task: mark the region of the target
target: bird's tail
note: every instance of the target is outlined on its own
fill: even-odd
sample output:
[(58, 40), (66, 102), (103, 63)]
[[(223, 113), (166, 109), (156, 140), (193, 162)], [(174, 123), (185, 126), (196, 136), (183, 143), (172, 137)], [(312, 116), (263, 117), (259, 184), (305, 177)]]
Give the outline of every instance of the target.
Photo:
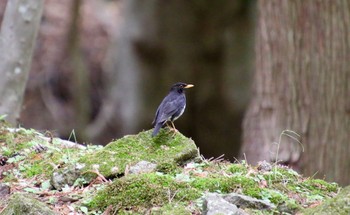
[(152, 137), (156, 136), (158, 133), (163, 124), (161, 123), (157, 123), (155, 126), (154, 131), (153, 129)]

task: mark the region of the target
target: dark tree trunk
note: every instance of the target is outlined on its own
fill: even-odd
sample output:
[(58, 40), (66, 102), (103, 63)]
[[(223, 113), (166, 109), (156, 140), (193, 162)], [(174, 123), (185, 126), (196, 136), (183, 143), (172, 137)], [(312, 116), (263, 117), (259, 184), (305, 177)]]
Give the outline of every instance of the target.
[(256, 69), (253, 99), (245, 118), (244, 127), (244, 146), (242, 151), (250, 163), (262, 160), (276, 161), (276, 143), (282, 131), (286, 129), (293, 130), (301, 135), (301, 141), (305, 149), (305, 153), (301, 153), (301, 146), (294, 140), (285, 136), (281, 141), (278, 159), (289, 164), (297, 164), (308, 176), (316, 173), (320, 178), (325, 176), (329, 180), (335, 180), (343, 184), (350, 183), (350, 164), (349, 160), (350, 148), (349, 142), (350, 136), (350, 84), (350, 5), (347, 0), (331, 1), (324, 1), (300, 0), (294, 1), (262, 0), (258, 2), (259, 16), (256, 46)]

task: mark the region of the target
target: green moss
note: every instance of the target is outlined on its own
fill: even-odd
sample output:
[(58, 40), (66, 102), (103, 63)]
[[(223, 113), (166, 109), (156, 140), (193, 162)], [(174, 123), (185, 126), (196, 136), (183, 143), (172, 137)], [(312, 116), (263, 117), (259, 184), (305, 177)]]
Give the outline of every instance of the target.
[(180, 203), (169, 203), (171, 204), (167, 204), (159, 208), (156, 208), (152, 209), (151, 214), (157, 215), (155, 214), (170, 215), (175, 215), (173, 214), (182, 215), (189, 215), (194, 214), (190, 210), (186, 208), (186, 206)]
[(214, 192), (218, 191), (222, 191), (226, 192), (231, 189), (233, 188), (233, 183), (230, 183), (230, 180), (227, 178), (201, 178), (199, 177), (197, 178), (191, 182), (191, 186), (197, 189), (204, 191)]
[(260, 193), (261, 195), (261, 199), (266, 199), (268, 200), (276, 205), (282, 204), (283, 203), (288, 200), (288, 196), (287, 196), (283, 193), (277, 190), (267, 189), (262, 189)]
[(255, 197), (261, 197), (261, 189), (253, 179), (241, 176), (225, 176), (216, 174), (205, 177), (192, 176), (190, 180), (186, 180), (185, 182), (177, 181), (176, 177), (155, 173), (151, 173), (135, 176), (131, 175), (117, 180), (111, 185), (101, 192), (90, 202), (89, 207), (102, 209), (110, 205), (117, 205), (116, 209), (124, 209), (137, 206), (137, 208), (132, 210), (141, 211), (155, 206), (160, 207), (167, 203), (171, 199), (175, 202), (180, 199), (183, 202), (193, 201), (199, 198), (203, 193), (207, 191), (211, 192), (228, 193), (238, 190), (243, 190), (243, 193)]
[(271, 171), (264, 174), (263, 176), (268, 183), (285, 182), (294, 182), (300, 177), (294, 170), (284, 167), (273, 167)]
[(89, 204), (90, 207), (95, 208), (104, 208), (110, 205), (114, 205), (114, 210), (126, 210), (132, 208), (136, 211), (142, 211), (155, 206), (161, 206), (167, 203), (170, 199), (173, 201), (187, 201), (196, 199), (200, 197), (200, 192), (183, 182), (178, 182), (169, 176), (152, 173), (147, 174), (137, 175), (132, 175), (114, 181), (112, 185), (101, 191)]
[(86, 164), (84, 171), (90, 170), (97, 166), (100, 173), (107, 177), (124, 173), (125, 167), (131, 163), (136, 163), (142, 160), (148, 161), (153, 163), (160, 164), (165, 168), (165, 164), (173, 170), (175, 164), (180, 165), (189, 160), (198, 156), (198, 151), (196, 146), (192, 140), (187, 138), (178, 132), (173, 137), (173, 134), (168, 132), (163, 128), (160, 133), (154, 138), (151, 137), (151, 131), (142, 132), (136, 135), (129, 135), (122, 138), (109, 144), (101, 150), (84, 156), (77, 162)]
[(39, 153), (32, 152), (28, 154), (27, 159), (25, 159), (21, 165), (24, 167), (20, 170), (25, 173), (25, 177), (31, 177), (40, 174), (50, 178), (54, 170), (53, 166), (59, 164), (62, 166), (75, 164), (79, 158), (79, 154), (82, 154), (83, 150), (72, 148), (65, 148), (63, 149), (50, 150), (46, 152), (38, 154)]
[(346, 215), (350, 214), (350, 209), (349, 205), (350, 199), (350, 186), (347, 186), (339, 192), (339, 193), (336, 197), (328, 199), (322, 204), (314, 208), (310, 208), (303, 211), (301, 212), (306, 215), (317, 214), (333, 214)]
[[(29, 165), (25, 168), (25, 176), (28, 177), (32, 177), (36, 175), (42, 174), (48, 172), (48, 171), (44, 171), (47, 170), (50, 168), (52, 170), (53, 168), (53, 167), (49, 165), (45, 167), (45, 166), (41, 164), (43, 163), (39, 161), (35, 161), (33, 164)], [(46, 168), (47, 167), (49, 168)]]
[(228, 193), (240, 189), (249, 193), (253, 191), (259, 190), (258, 185), (254, 180), (246, 177), (238, 176), (229, 177), (225, 176), (216, 175), (212, 175), (209, 177), (197, 177), (191, 182), (191, 186), (195, 188), (199, 189), (203, 191), (215, 192)]
[(232, 173), (234, 174), (238, 174), (243, 175), (247, 174), (248, 171), (246, 166), (244, 164), (236, 163), (237, 164), (232, 164), (228, 166), (227, 171)]
[(39, 214), (52, 215), (57, 214), (49, 208), (46, 204), (37, 200), (31, 196), (23, 193), (16, 193), (12, 195), (6, 208), (0, 212), (1, 215), (25, 214), (33, 215), (34, 214)]
[[(185, 204), (195, 200), (205, 192), (210, 192), (227, 193), (240, 191), (244, 194), (256, 198), (270, 201), (283, 210), (289, 212), (298, 210), (301, 207), (296, 200), (288, 196), (289, 192), (283, 184), (284, 183), (295, 186), (298, 184), (302, 186), (299, 181), (297, 175), (287, 169), (276, 169), (277, 173), (273, 172), (266, 174), (276, 175), (275, 180), (271, 180), (271, 184), (267, 187), (263, 188), (259, 182), (261, 178), (264, 179), (263, 175), (253, 175), (249, 176), (237, 174), (230, 175), (229, 173), (241, 171), (246, 171), (242, 167), (230, 164), (219, 168), (212, 164), (205, 165), (206, 171), (211, 170), (215, 173), (196, 175), (196, 173), (204, 167), (198, 163), (189, 169), (195, 173), (187, 172), (180, 173), (184, 177), (175, 177), (168, 175), (154, 173), (138, 176), (128, 176), (124, 179), (119, 179), (117, 184), (112, 185), (115, 188), (109, 188), (93, 200), (91, 206), (103, 208), (111, 204), (119, 204), (117, 208), (124, 209), (132, 207), (132, 211), (143, 211), (150, 208), (155, 207), (160, 210), (169, 199), (169, 193), (176, 193), (174, 199), (182, 199), (181, 202)], [(335, 189), (335, 185), (323, 184), (321, 180), (315, 180), (306, 182), (305, 186), (310, 186), (317, 190), (322, 186), (329, 189), (328, 191), (324, 190), (321, 192), (328, 192)], [(226, 174), (219, 174), (219, 171), (227, 170)], [(131, 199), (124, 196), (132, 195)], [(189, 189), (193, 195), (190, 198)], [(183, 179), (183, 182), (176, 181)]]
[(175, 174), (180, 172), (181, 171), (181, 167), (180, 169), (175, 163), (169, 163), (163, 162), (165, 163), (159, 163), (157, 166), (156, 171), (158, 172), (165, 173), (171, 175), (175, 175)]
[(284, 203), (286, 204), (284, 204), (288, 211), (294, 212), (299, 210), (303, 208), (299, 205), (298, 204), (294, 199), (289, 199)]
[(13, 144), (14, 146), (13, 140), (14, 142), (14, 135), (8, 131), (3, 129), (0, 129), (0, 144), (3, 157), (4, 156), (9, 156), (13, 154), (14, 153)]
[(287, 190), (290, 192), (294, 192), (304, 196), (303, 197), (307, 199), (307, 201), (312, 202), (321, 200), (330, 196), (334, 193), (339, 189), (338, 185), (335, 183), (328, 183), (323, 180), (319, 179), (302, 179), (304, 180), (297, 181), (293, 183), (289, 183), (287, 186)]
[(3, 126), (0, 130), (0, 146), (5, 148), (6, 156), (10, 156), (21, 151), (21, 150), (30, 148), (31, 147), (35, 144), (34, 140), (39, 141), (35, 139), (35, 135), (33, 133), (25, 132), (25, 129), (19, 129), (15, 132), (11, 132), (4, 127)]
[(330, 183), (323, 181), (325, 180), (317, 179), (309, 179), (300, 183), (300, 185), (310, 191), (311, 191), (312, 194), (321, 194), (327, 192), (337, 192), (338, 188), (339, 188), (337, 184), (335, 183)]

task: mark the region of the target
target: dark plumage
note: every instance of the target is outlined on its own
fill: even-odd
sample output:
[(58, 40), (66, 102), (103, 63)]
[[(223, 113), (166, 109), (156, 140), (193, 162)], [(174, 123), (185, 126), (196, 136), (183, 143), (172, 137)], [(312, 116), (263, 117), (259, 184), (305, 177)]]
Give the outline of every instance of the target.
[(174, 121), (182, 115), (185, 109), (186, 105), (186, 99), (184, 89), (193, 87), (195, 85), (178, 82), (173, 85), (170, 90), (169, 94), (165, 97), (161, 103), (158, 108), (154, 119), (152, 123), (155, 126), (152, 135), (153, 136), (157, 135), (161, 127), (168, 121), (170, 121), (174, 129), (175, 129), (173, 122)]

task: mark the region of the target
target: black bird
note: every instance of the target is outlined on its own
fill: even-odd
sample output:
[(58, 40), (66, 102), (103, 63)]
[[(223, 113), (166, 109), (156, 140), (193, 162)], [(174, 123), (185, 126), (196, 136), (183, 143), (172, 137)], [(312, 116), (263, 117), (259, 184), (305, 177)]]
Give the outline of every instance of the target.
[(179, 82), (174, 84), (171, 88), (169, 93), (163, 100), (159, 106), (156, 112), (155, 117), (152, 123), (155, 126), (152, 135), (152, 137), (158, 134), (159, 131), (162, 126), (169, 121), (170, 121), (174, 130), (176, 131), (176, 129), (173, 123), (173, 121), (174, 121), (180, 117), (184, 112), (186, 105), (186, 99), (184, 89), (193, 87), (195, 85)]

